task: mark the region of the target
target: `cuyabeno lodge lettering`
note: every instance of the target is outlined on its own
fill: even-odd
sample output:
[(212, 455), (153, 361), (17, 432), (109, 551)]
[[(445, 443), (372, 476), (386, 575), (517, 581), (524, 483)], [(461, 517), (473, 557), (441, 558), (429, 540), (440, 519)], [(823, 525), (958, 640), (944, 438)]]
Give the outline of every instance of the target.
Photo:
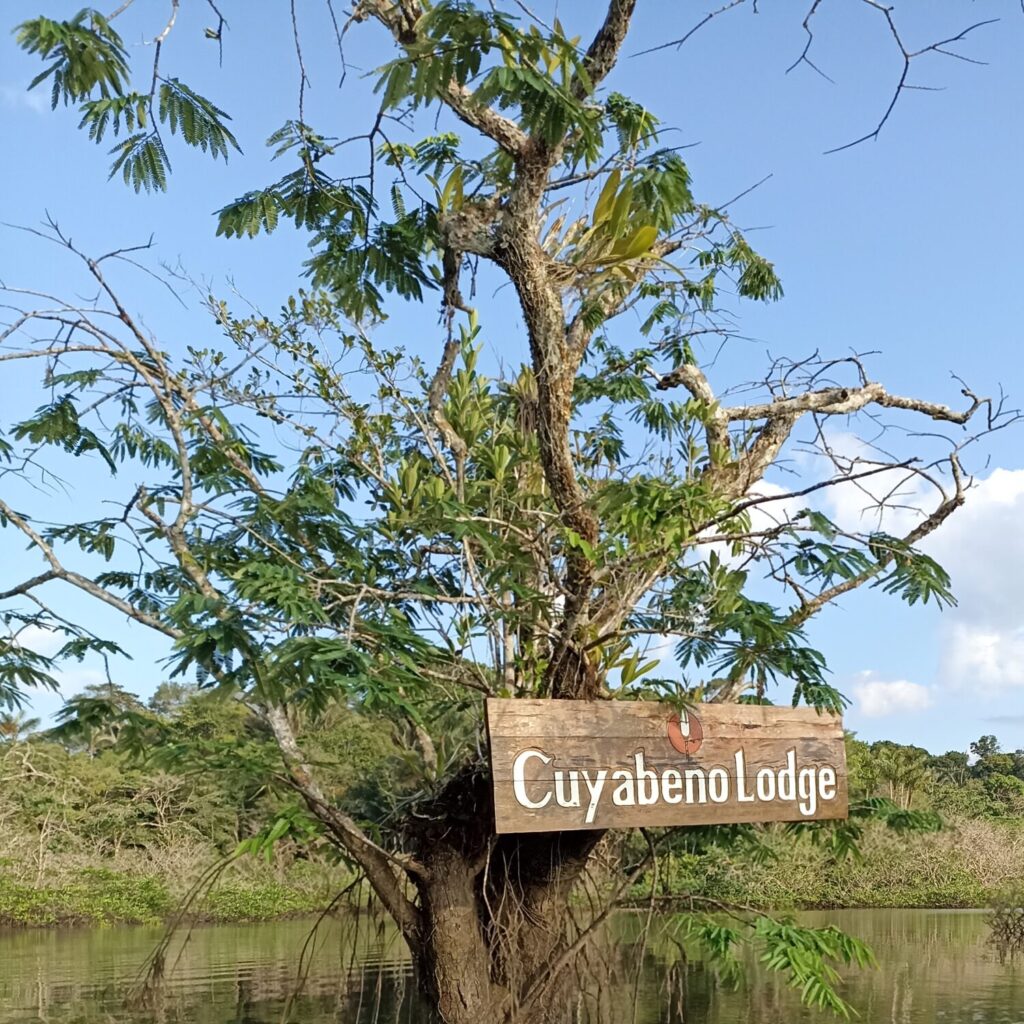
[(615, 807), (653, 806), (661, 801), (667, 804), (726, 804), (733, 798), (739, 803), (785, 801), (796, 804), (801, 816), (811, 818), (816, 815), (820, 802), (836, 800), (836, 769), (832, 766), (797, 768), (796, 750), (787, 751), (785, 767), (777, 770), (771, 767), (759, 768), (751, 781), (743, 750), (734, 753), (734, 774), (721, 766), (710, 768), (667, 768), (657, 771), (646, 766), (644, 751), (635, 752), (631, 766), (614, 770), (598, 769), (553, 768), (549, 780), (526, 784), (526, 765), (533, 758), (549, 766), (555, 759), (538, 749), (528, 748), (516, 756), (513, 766), (513, 792), (518, 803), (524, 808), (542, 809), (553, 799), (562, 809), (585, 808), (584, 824), (593, 824), (602, 797), (607, 797)]
[(487, 705), (497, 832), (839, 818), (847, 815), (846, 765), (841, 718), (804, 708), (704, 705), (687, 713), (646, 702), (596, 702), (586, 705), (557, 701), (489, 700)]

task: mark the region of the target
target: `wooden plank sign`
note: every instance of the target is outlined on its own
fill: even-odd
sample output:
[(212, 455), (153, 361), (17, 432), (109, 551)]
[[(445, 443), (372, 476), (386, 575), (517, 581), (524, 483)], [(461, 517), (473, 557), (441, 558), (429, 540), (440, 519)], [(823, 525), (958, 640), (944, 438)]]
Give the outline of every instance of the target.
[(496, 829), (499, 833), (846, 818), (848, 809), (846, 760), (841, 717), (813, 709), (747, 705), (703, 704), (686, 712), (655, 702), (487, 699)]

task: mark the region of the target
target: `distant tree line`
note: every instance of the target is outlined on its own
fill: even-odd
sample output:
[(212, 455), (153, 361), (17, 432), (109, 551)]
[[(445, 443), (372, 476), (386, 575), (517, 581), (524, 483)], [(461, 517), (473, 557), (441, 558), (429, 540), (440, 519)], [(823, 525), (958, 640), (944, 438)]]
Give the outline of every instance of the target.
[[(208, 844), (211, 857), (228, 855), (242, 842), (271, 832), (277, 822), (289, 822), (282, 847), (312, 855), (325, 844), (283, 778), (275, 785), (276, 748), (267, 728), (239, 700), (218, 691), (180, 683), (162, 683), (147, 702), (117, 684), (92, 685), (69, 700), (49, 728), (22, 712), (0, 714), (0, 819), (6, 828), (27, 831), (60, 850), (75, 846), (101, 856), (125, 849), (152, 850), (186, 840)], [(921, 747), (884, 740), (868, 743), (850, 733), (847, 746), (852, 799), (885, 798), (902, 810), (936, 810), (945, 818), (1024, 817), (1024, 750), (1003, 752), (995, 735), (982, 735), (965, 750), (933, 754)], [(417, 742), (405, 722), (369, 718), (353, 709), (334, 707), (315, 726), (315, 757), (336, 802), (360, 821), (395, 813), (424, 783), (410, 761)], [(470, 721), (453, 714), (444, 731), (453, 744)]]
[[(154, 851), (185, 841), (207, 845), (210, 858), (232, 854), (237, 844), (282, 818), (298, 816), (298, 805), (287, 786), (274, 783), (276, 749), (270, 734), (240, 701), (217, 692), (179, 683), (163, 683), (146, 702), (122, 687), (111, 683), (91, 686), (69, 699), (50, 728), (18, 711), (0, 714), (0, 819), (8, 831), (30, 833), (57, 852), (73, 849), (100, 857), (126, 849)], [(378, 723), (335, 707), (316, 728), (318, 761), (339, 804), (354, 803), (366, 814), (400, 789), (401, 741)]]
[(936, 756), (920, 746), (900, 744), (886, 740), (867, 743), (852, 736), (847, 743), (851, 788), (858, 795), (887, 797), (902, 808), (933, 807), (944, 814), (968, 817), (1024, 815), (1024, 749), (1004, 753), (995, 735), (983, 735), (971, 743), (967, 751), (948, 751)]

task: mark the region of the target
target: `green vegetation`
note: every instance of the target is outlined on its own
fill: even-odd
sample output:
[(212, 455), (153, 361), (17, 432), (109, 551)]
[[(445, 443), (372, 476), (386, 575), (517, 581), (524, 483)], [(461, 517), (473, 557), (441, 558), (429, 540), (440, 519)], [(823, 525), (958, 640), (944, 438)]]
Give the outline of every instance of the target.
[[(328, 845), (287, 840), (277, 845), (273, 859), (239, 854), (241, 840), (252, 838), (266, 822), (287, 821), (302, 827), (293, 802), (260, 774), (260, 766), (273, 752), (272, 740), (248, 724), (245, 709), (228, 697), (174, 684), (163, 684), (145, 706), (126, 690), (111, 685), (93, 686), (67, 703), (56, 728), (40, 732), (36, 723), (14, 713), (0, 717), (0, 924), (155, 922), (173, 915), (199, 886), (187, 913), (193, 918), (225, 921), (266, 919), (322, 909), (351, 875)], [(372, 732), (366, 719), (336, 711), (325, 725), (321, 756), (334, 762), (327, 775), (340, 800), (373, 796), (362, 781), (371, 775), (385, 782), (401, 766), (393, 739)], [(135, 731), (125, 731), (128, 720), (137, 723)], [(140, 726), (151, 745), (140, 743)]]
[[(337, 893), (358, 873), (407, 941), (428, 998), (446, 1024), (548, 1024), (562, 1000), (568, 1013), (588, 942), (624, 891), (672, 845), (724, 850), (707, 868), (767, 846), (758, 830), (719, 829), (623, 839), (589, 831), (496, 836), (485, 812), (490, 784), (482, 737), (483, 696), (569, 700), (786, 701), (833, 713), (844, 705), (805, 629), (810, 618), (859, 586), (915, 604), (951, 604), (950, 578), (920, 544), (962, 506), (980, 439), (1013, 421), (1015, 413), (966, 389), (953, 400), (889, 392), (855, 353), (785, 355), (721, 365), (721, 345), (739, 334), (730, 306), (782, 297), (780, 276), (724, 208), (701, 200), (683, 156), (686, 142), (611, 83), (637, 3), (609, 0), (602, 22), (570, 30), (512, 3), (359, 0), (339, 35), (376, 32), (380, 57), (370, 85), (330, 47), (331, 73), (349, 92), (310, 118), (256, 126), (280, 163), (270, 182), (261, 161), (240, 172), (253, 188), (223, 204), (211, 229), (230, 239), (271, 235), (289, 222), (308, 239), (307, 284), (275, 312), (205, 293), (206, 330), (162, 334), (122, 291), (144, 257), (109, 242), (90, 256), (53, 222), (41, 233), (83, 278), (61, 279), (67, 303), (30, 283), (4, 297), (3, 358), (24, 383), (35, 368), (35, 411), (15, 407), (0, 425), (0, 528), (23, 573), (0, 592), (0, 702), (13, 708), (72, 658), (119, 662), (124, 649), (87, 610), (60, 603), (70, 590), (158, 637), (169, 675), (206, 688), (148, 708), (115, 687), (76, 700), (43, 744), (11, 740), (11, 833), (37, 851), (37, 886), (53, 884), (49, 858), (143, 859), (187, 847), (189, 864), (240, 852), (329, 869)], [(109, 18), (90, 8), (63, 22), (41, 14), (15, 29), (56, 106), (73, 107), (91, 141), (113, 147), (110, 169), (136, 191), (174, 191), (170, 151), (242, 160), (225, 110), (171, 73), (187, 18), (152, 27), (152, 6), (124, 3)], [(812, 1006), (845, 1013), (836, 971), (867, 956), (852, 938), (755, 913), (721, 926), (707, 903), (692, 932), (709, 956), (727, 964), (746, 943)], [(899, 536), (873, 526), (845, 530), (821, 512), (820, 491), (884, 473), (921, 496), (915, 525)], [(851, 825), (808, 827), (797, 837), (849, 859), (872, 819), (902, 834), (934, 824), (917, 800), (923, 779), (908, 770), (886, 800), (865, 796)], [(259, 896), (229, 874), (208, 905), (234, 916), (304, 905), (287, 880)], [(869, 463), (836, 454), (836, 432), (878, 431), (882, 416), (900, 424)], [(64, 645), (49, 657), (18, 641), (27, 628), (61, 635)], [(981, 784), (989, 803), (1014, 798), (1013, 774), (999, 770)], [(656, 679), (653, 640), (673, 643), (677, 670)], [(305, 66), (298, 15), (280, 59)], [(155, 914), (159, 899), (130, 899), (132, 913)], [(126, 45), (129, 30), (154, 40), (147, 53)], [(243, 7), (237, 17), (266, 32), (269, 21)], [(198, 40), (223, 42), (223, 21)], [(169, 891), (190, 873), (160, 875)], [(261, 75), (284, 70), (261, 55)]]
[[(267, 785), (257, 766), (273, 754), (273, 743), (231, 698), (179, 684), (163, 684), (146, 705), (118, 686), (93, 686), (67, 703), (58, 726), (41, 732), (39, 723), (13, 713), (0, 717), (0, 924), (15, 925), (150, 923), (170, 918), (199, 890), (186, 909), (191, 920), (256, 921), (320, 911), (353, 875), (299, 810), (286, 789)], [(766, 910), (824, 907), (977, 907), (1024, 879), (1024, 751), (1001, 753), (993, 736), (972, 743), (974, 761), (959, 751), (940, 755), (883, 741), (871, 745), (848, 738), (853, 800), (878, 802), (878, 820), (864, 820), (855, 855), (843, 856), (818, 833), (784, 825), (732, 830), (687, 830), (676, 834), (659, 861), (657, 877), (642, 876), (631, 891), (632, 902), (659, 902), (716, 901)], [(405, 737), (355, 714), (337, 711), (318, 729), (318, 762), (339, 805), (362, 817), (376, 811), (388, 790), (400, 792), (407, 759)], [(288, 823), (288, 834), (267, 847), (267, 822)], [(897, 827), (904, 812), (916, 816), (910, 833)], [(204, 764), (182, 755), (202, 747)], [(941, 809), (942, 828), (929, 817)], [(147, 734), (158, 746), (139, 742)]]
[[(951, 819), (939, 833), (900, 835), (875, 825), (868, 826), (860, 845), (860, 857), (838, 862), (823, 846), (778, 827), (769, 827), (757, 836), (757, 850), (709, 848), (691, 852), (684, 848), (667, 856), (657, 891), (665, 898), (694, 896), (763, 909), (858, 908), (964, 908), (985, 906), (1006, 881), (1024, 882), (1024, 821), (984, 819)], [(645, 887), (636, 893), (636, 902), (645, 902), (651, 889)]]
[[(1024, 749), (1002, 754), (995, 736), (984, 736), (970, 745), (970, 753), (954, 751), (935, 756), (921, 748), (884, 741), (867, 744), (851, 735), (846, 742), (854, 813), (847, 825), (828, 835), (801, 825), (771, 825), (724, 834), (709, 830), (683, 831), (672, 842), (655, 878), (647, 875), (634, 890), (634, 901), (649, 899), (653, 888), (657, 898), (666, 902), (696, 898), (762, 909), (838, 907), (914, 907), (953, 908), (986, 906), (996, 894), (1024, 883)], [(872, 821), (858, 817), (868, 805), (877, 809)]]

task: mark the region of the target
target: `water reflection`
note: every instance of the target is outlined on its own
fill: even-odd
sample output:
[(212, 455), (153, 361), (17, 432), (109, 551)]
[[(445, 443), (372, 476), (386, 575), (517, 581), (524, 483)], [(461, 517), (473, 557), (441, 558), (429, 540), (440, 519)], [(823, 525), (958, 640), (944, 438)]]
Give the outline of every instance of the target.
[[(81, 1024), (225, 1024), (276, 1024), (280, 1021), (421, 1024), (428, 1020), (409, 979), (407, 958), (393, 930), (354, 920), (327, 922), (319, 935), (300, 994), (293, 998), (299, 953), (308, 934), (310, 922), (198, 928), (170, 950), (166, 981), (148, 1008), (125, 1005), (140, 968), (159, 938), (159, 930), (132, 927), (82, 931), (27, 931), (0, 935), (0, 1024), (47, 1021)], [(984, 916), (970, 912), (855, 911), (803, 916), (810, 923), (833, 922), (870, 942), (882, 965), (876, 970), (850, 973), (844, 994), (869, 1024), (1024, 1024), (1024, 965), (1000, 962), (987, 943)], [(752, 957), (744, 984), (726, 988), (705, 964), (685, 961), (672, 916), (664, 916), (644, 940), (638, 916), (622, 915), (614, 923), (595, 957), (612, 957), (625, 966), (581, 1000), (573, 1017), (580, 1021), (608, 1020), (618, 1024), (793, 1024), (828, 1019), (804, 1009), (780, 978), (760, 972)]]

